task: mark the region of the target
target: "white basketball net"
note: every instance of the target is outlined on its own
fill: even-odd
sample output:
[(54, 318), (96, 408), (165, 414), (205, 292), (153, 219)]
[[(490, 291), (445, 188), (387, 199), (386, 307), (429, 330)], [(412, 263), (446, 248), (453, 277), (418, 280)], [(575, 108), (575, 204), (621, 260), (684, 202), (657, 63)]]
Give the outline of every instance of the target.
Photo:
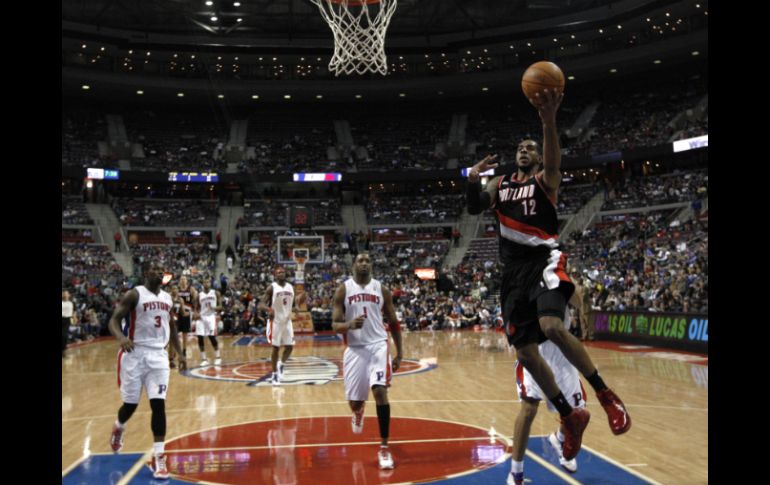
[(366, 0), (309, 0), (317, 5), (324, 19), (329, 25), (333, 33), (335, 46), (333, 56), (327, 68), (337, 76), (344, 74), (364, 74), (368, 72), (386, 75), (388, 70), (384, 46), (386, 31), (397, 4), (397, 0), (380, 0), (369, 5)]

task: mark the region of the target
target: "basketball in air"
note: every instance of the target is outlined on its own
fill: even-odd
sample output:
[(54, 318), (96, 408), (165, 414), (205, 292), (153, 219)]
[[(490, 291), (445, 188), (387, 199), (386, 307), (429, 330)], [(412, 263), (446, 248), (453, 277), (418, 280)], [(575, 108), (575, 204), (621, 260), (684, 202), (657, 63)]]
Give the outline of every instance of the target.
[(553, 89), (563, 93), (565, 82), (565, 78), (563, 73), (557, 65), (551, 62), (545, 61), (541, 61), (533, 64), (524, 72), (522, 79), (522, 88), (525, 95), (528, 99), (535, 100), (535, 94), (539, 92), (542, 97), (544, 89)]

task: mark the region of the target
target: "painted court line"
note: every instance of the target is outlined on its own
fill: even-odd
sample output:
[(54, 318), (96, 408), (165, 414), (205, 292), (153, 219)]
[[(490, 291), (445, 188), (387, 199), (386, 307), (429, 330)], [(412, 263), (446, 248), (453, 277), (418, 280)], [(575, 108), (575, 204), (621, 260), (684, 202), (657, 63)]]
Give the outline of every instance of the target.
[(574, 479), (558, 468), (553, 465), (549, 462), (528, 449), (524, 453), (533, 460), (563, 480), (567, 483), (571, 485), (582, 485), (582, 483)]
[(62, 471), (62, 477), (63, 477), (70, 472), (75, 468), (86, 460), (90, 455), (83, 455), (74, 462), (69, 466)]
[(609, 457), (604, 454), (597, 451), (587, 446), (583, 445), (581, 446), (584, 448), (608, 462), (649, 483), (653, 485), (664, 485), (652, 479), (627, 466), (624, 465)]
[(151, 456), (151, 450), (140, 457), (140, 458), (134, 465), (127, 473), (116, 485), (127, 485), (132, 478), (140, 471), (147, 461)]
[[(391, 403), (404, 404), (439, 403), (472, 403), (513, 404), (520, 403), (520, 400), (470, 400), (391, 400)], [(641, 408), (667, 409), (671, 410), (708, 412), (708, 408), (699, 408), (683, 406), (673, 406), (642, 404), (626, 403), (628, 407)], [(219, 410), (232, 409), (243, 409), (278, 406), (278, 403), (254, 403), (256, 404), (228, 406), (218, 406)], [(114, 418), (114, 414), (106, 415), (82, 417), (62, 418), (62, 422), (67, 422), (98, 419)], [(166, 414), (189, 412), (198, 412), (199, 408), (185, 408), (181, 409), (167, 409)], [(312, 404), (314, 405), (347, 405), (349, 401), (333, 401), (329, 402), (318, 402)], [(285, 402), (279, 407), (294, 406), (308, 406), (306, 402)], [(152, 411), (137, 411), (134, 415), (149, 415)], [(598, 406), (600, 404), (592, 401), (586, 404), (593, 406)]]
[[(381, 441), (372, 441), (368, 442), (351, 442), (329, 443), (298, 444), (288, 445), (239, 446), (232, 447), (210, 448), (178, 449), (171, 450), (166, 448), (165, 452), (166, 454), (179, 453), (210, 452), (244, 450), (265, 450), (287, 448), (292, 449), (296, 448), (346, 446), (356, 446), (379, 445)], [(480, 437), (446, 438), (407, 440), (389, 440), (389, 444), (403, 444), (426, 443), (469, 441), (490, 441), (489, 437), (478, 436)], [(495, 439), (501, 441), (505, 444), (505, 440)]]

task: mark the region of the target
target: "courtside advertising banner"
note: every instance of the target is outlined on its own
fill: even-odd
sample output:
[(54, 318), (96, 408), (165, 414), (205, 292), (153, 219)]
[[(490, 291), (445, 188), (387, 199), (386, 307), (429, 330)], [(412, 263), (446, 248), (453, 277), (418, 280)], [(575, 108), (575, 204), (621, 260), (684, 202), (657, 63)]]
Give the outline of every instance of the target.
[(708, 352), (708, 315), (701, 314), (668, 313), (646, 312), (599, 312), (592, 312), (594, 331), (596, 339), (611, 340), (663, 347), (667, 347), (696, 352)]

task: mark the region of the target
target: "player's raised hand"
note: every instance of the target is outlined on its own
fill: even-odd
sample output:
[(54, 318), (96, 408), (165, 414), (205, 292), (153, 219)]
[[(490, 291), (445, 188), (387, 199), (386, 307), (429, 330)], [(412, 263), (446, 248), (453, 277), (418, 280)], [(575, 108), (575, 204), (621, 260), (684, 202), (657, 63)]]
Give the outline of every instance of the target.
[(350, 329), (360, 329), (363, 325), (364, 320), (366, 316), (362, 314), (357, 317), (349, 322), (348, 323)]
[(564, 92), (545, 88), (543, 94), (537, 93), (535, 94), (536, 98), (534, 101), (530, 100), (537, 108), (541, 119), (544, 123), (548, 122), (555, 121), (556, 112), (559, 108), (564, 96)]
[(470, 182), (476, 182), (479, 178), (479, 174), (483, 173), (492, 168), (496, 168), (499, 164), (494, 162), (498, 157), (497, 153), (493, 155), (489, 155), (473, 166), (469, 172), (468, 177)]

